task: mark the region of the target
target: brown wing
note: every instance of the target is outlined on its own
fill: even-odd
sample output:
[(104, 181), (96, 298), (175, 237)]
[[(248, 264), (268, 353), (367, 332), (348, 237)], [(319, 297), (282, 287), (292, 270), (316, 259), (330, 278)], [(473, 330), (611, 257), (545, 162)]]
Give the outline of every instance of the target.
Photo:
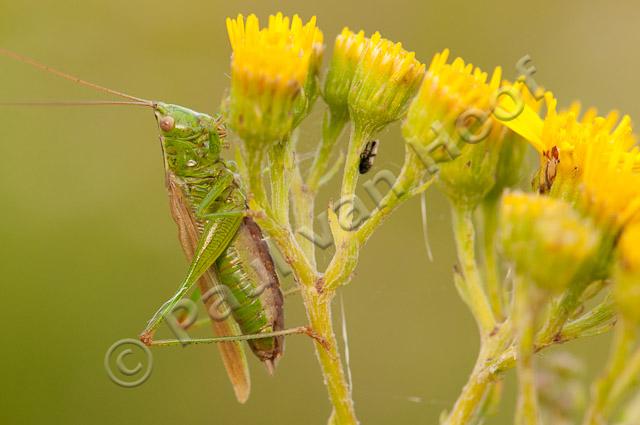
[[(175, 174), (167, 171), (167, 182), (172, 216), (178, 227), (180, 242), (189, 262), (193, 257), (199, 237), (199, 228)], [(237, 399), (241, 403), (247, 402), (250, 392), (250, 378), (246, 356), (241, 342), (227, 342), (217, 344)], [(227, 336), (242, 335), (241, 330), (230, 315), (224, 319), (210, 317), (214, 333), (218, 336)], [(213, 288), (219, 285), (215, 270), (209, 269), (198, 281), (201, 293), (206, 295)], [(217, 296), (210, 296), (205, 303), (207, 312), (215, 311), (220, 301)], [(215, 293), (225, 293), (213, 291)]]

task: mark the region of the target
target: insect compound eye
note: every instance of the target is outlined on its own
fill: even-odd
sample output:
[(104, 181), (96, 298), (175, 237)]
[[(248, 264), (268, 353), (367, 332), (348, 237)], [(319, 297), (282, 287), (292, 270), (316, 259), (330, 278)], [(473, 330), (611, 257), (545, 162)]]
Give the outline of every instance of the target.
[(164, 116), (166, 117), (162, 117), (159, 121), (159, 125), (162, 130), (166, 132), (170, 131), (174, 128), (175, 124), (175, 121), (173, 117), (169, 116)]

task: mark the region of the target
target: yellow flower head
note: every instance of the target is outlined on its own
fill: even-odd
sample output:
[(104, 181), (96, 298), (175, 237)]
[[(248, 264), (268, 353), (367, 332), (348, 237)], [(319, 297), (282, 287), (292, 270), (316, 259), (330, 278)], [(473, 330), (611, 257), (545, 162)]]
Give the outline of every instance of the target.
[(340, 118), (346, 118), (348, 115), (348, 96), (358, 63), (362, 54), (366, 49), (371, 39), (366, 38), (363, 31), (356, 34), (345, 27), (342, 31), (336, 38), (334, 46), (334, 50), (329, 69), (326, 76), (323, 95), (326, 102), (329, 106), (333, 115)]
[[(640, 221), (637, 221), (624, 230), (620, 238), (618, 248), (621, 264), (624, 268), (635, 273), (640, 277)], [(640, 279), (636, 282), (640, 287)]]
[[(499, 122), (497, 126), (500, 130), (497, 138), (502, 139), (495, 177), (495, 184), (488, 196), (496, 200), (501, 196), (504, 189), (517, 186), (524, 176), (525, 167), (523, 167), (523, 162), (530, 145), (524, 138)], [(501, 94), (497, 101), (498, 115), (504, 118), (513, 117), (523, 110), (525, 104), (537, 114), (540, 110), (542, 101), (534, 96), (526, 85), (521, 80), (514, 83), (504, 80), (501, 90)], [(494, 111), (494, 119), (496, 114)]]
[(615, 298), (623, 316), (636, 322), (640, 322), (640, 222), (636, 222), (624, 230), (618, 245), (618, 259), (614, 273), (614, 292)]
[(590, 220), (583, 217), (568, 203), (551, 197), (516, 192), (505, 195), (502, 200), (501, 211), (501, 232), (505, 254), (515, 264), (517, 272), (533, 280), (536, 284), (551, 290), (560, 290), (570, 283), (584, 265), (591, 263), (599, 245), (600, 235)]
[(543, 123), (540, 141), (541, 152), (547, 152), (556, 147), (561, 157), (557, 172), (566, 176), (570, 174), (578, 175), (584, 171), (587, 153), (595, 148), (603, 156), (608, 156), (617, 151), (627, 151), (635, 142), (631, 129), (631, 123), (628, 116), (623, 117), (618, 126), (619, 116), (618, 111), (613, 111), (605, 117), (598, 116), (596, 108), (590, 108), (580, 117), (581, 105), (575, 101), (568, 110), (557, 112), (557, 102), (551, 93), (546, 93), (547, 115)]
[[(426, 73), (419, 91), (410, 106), (403, 127), (403, 133), (407, 141), (416, 148), (421, 147), (428, 150), (428, 154), (437, 161), (448, 161), (454, 154), (447, 149), (460, 149), (465, 142), (478, 143), (475, 139), (495, 127), (491, 116), (498, 93), (502, 83), (502, 75), (501, 68), (496, 68), (489, 80), (487, 73), (471, 64), (466, 64), (462, 58), (456, 58), (452, 63), (448, 63), (449, 49), (435, 55)], [(440, 132), (444, 133), (446, 141), (452, 141), (453, 145), (440, 143)]]
[(619, 117), (619, 113), (614, 111), (602, 118), (593, 107), (580, 116), (580, 103), (575, 103), (567, 110), (558, 112), (556, 100), (551, 93), (546, 93), (547, 114), (544, 120), (528, 107), (514, 120), (504, 123), (525, 138), (541, 153), (541, 167), (534, 183), (540, 191), (578, 203), (599, 219), (621, 226), (637, 215), (640, 208), (640, 171), (638, 150), (634, 148), (635, 140), (629, 116)]
[(361, 54), (350, 89), (348, 101), (350, 115), (356, 125), (376, 132), (387, 124), (400, 118), (405, 113), (408, 103), (415, 94), (423, 77), (425, 66), (415, 58), (415, 53), (404, 50), (401, 43), (395, 43), (383, 38), (376, 32), (370, 39), (366, 49)]
[(261, 28), (257, 17), (252, 14), (245, 20), (241, 14), (235, 19), (227, 18), (227, 27), (230, 43), (233, 50), (231, 65), (231, 90), (228, 108), (228, 116), (231, 127), (246, 141), (272, 142), (283, 138), (292, 130), (294, 115), (294, 101), (300, 95), (310, 73), (315, 71), (322, 53), (322, 34), (315, 24), (315, 17), (304, 25), (297, 14), (291, 19), (280, 14), (270, 16), (268, 26)]
[(609, 153), (599, 151), (598, 146), (594, 145), (588, 149), (585, 155), (584, 172), (582, 177), (584, 198), (583, 202), (586, 209), (605, 224), (612, 224), (614, 232), (640, 217), (640, 173), (636, 168), (638, 154), (637, 147), (630, 151), (615, 150)]

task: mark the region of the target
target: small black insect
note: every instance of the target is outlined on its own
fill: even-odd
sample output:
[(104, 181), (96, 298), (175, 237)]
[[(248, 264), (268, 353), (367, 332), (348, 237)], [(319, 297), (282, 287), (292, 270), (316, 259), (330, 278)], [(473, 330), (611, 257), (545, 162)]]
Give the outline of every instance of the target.
[(359, 172), (360, 174), (364, 174), (368, 172), (372, 168), (374, 160), (377, 154), (379, 142), (378, 140), (370, 140), (365, 146), (361, 154), (360, 153)]

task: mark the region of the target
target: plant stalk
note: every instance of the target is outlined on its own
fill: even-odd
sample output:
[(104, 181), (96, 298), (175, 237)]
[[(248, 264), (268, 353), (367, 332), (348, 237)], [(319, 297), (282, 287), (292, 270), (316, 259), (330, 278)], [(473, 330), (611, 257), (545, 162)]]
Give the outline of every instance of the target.
[(463, 277), (464, 290), (468, 295), (468, 301), (470, 309), (480, 329), (480, 332), (483, 338), (493, 330), (496, 324), (494, 315), (483, 287), (481, 276), (478, 268), (475, 253), (475, 230), (472, 218), (473, 212), (470, 208), (452, 203), (454, 234), (457, 248), (458, 260), (462, 269)]
[(474, 368), (446, 420), (445, 425), (468, 425), (482, 403), (492, 382), (496, 379), (497, 373), (487, 370), (487, 365), (501, 353), (506, 349), (512, 338), (512, 329), (509, 322), (504, 322), (496, 332), (485, 339), (481, 341), (481, 347)]
[(631, 352), (632, 347), (635, 342), (635, 329), (624, 320), (620, 320), (619, 324), (616, 328), (613, 342), (608, 363), (603, 373), (599, 379), (594, 382), (591, 389), (592, 397), (587, 413), (583, 422), (584, 425), (605, 425), (607, 422), (607, 411), (609, 407), (612, 388), (616, 385), (618, 379), (624, 371)]
[(363, 126), (355, 123), (352, 127), (343, 175), (340, 198), (340, 202), (338, 214), (340, 226), (347, 231), (351, 230), (353, 219), (351, 212), (355, 199), (355, 194), (359, 173), (360, 154), (371, 135), (373, 131)]
[(347, 122), (347, 117), (335, 117), (328, 109), (325, 113), (323, 121), (322, 138), (321, 142), (316, 152), (312, 166), (307, 178), (306, 183), (311, 193), (316, 193), (320, 187), (323, 177), (327, 171), (331, 154), (333, 150), (335, 143), (342, 133)]
[(291, 186), (291, 178), (293, 163), (292, 153), (290, 150), (290, 140), (283, 140), (273, 145), (269, 152), (271, 193), (272, 208), (275, 220), (286, 228), (290, 228), (290, 224), (289, 213), (290, 209), (289, 202), (289, 194)]
[(534, 340), (535, 336), (535, 319), (538, 301), (535, 292), (536, 288), (522, 276), (516, 276), (514, 285), (515, 293), (514, 298), (513, 319), (516, 325), (517, 336), (516, 341), (518, 385), (518, 399), (515, 420), (515, 425), (535, 425), (539, 423), (539, 411), (535, 381), (535, 375), (533, 361), (535, 350)]
[(352, 399), (351, 390), (345, 375), (332, 323), (331, 308), (331, 301), (334, 295), (327, 293), (319, 294), (313, 285), (304, 287), (302, 293), (309, 321), (314, 332), (322, 341), (314, 341), (315, 351), (320, 364), (325, 383), (333, 408), (333, 412), (329, 421), (330, 425), (354, 425), (358, 424)]
[(495, 316), (499, 320), (504, 318), (504, 310), (505, 294), (500, 275), (496, 246), (496, 240), (498, 221), (498, 198), (494, 196), (486, 198), (482, 204), (483, 230), (483, 256), (487, 290), (490, 303)]

